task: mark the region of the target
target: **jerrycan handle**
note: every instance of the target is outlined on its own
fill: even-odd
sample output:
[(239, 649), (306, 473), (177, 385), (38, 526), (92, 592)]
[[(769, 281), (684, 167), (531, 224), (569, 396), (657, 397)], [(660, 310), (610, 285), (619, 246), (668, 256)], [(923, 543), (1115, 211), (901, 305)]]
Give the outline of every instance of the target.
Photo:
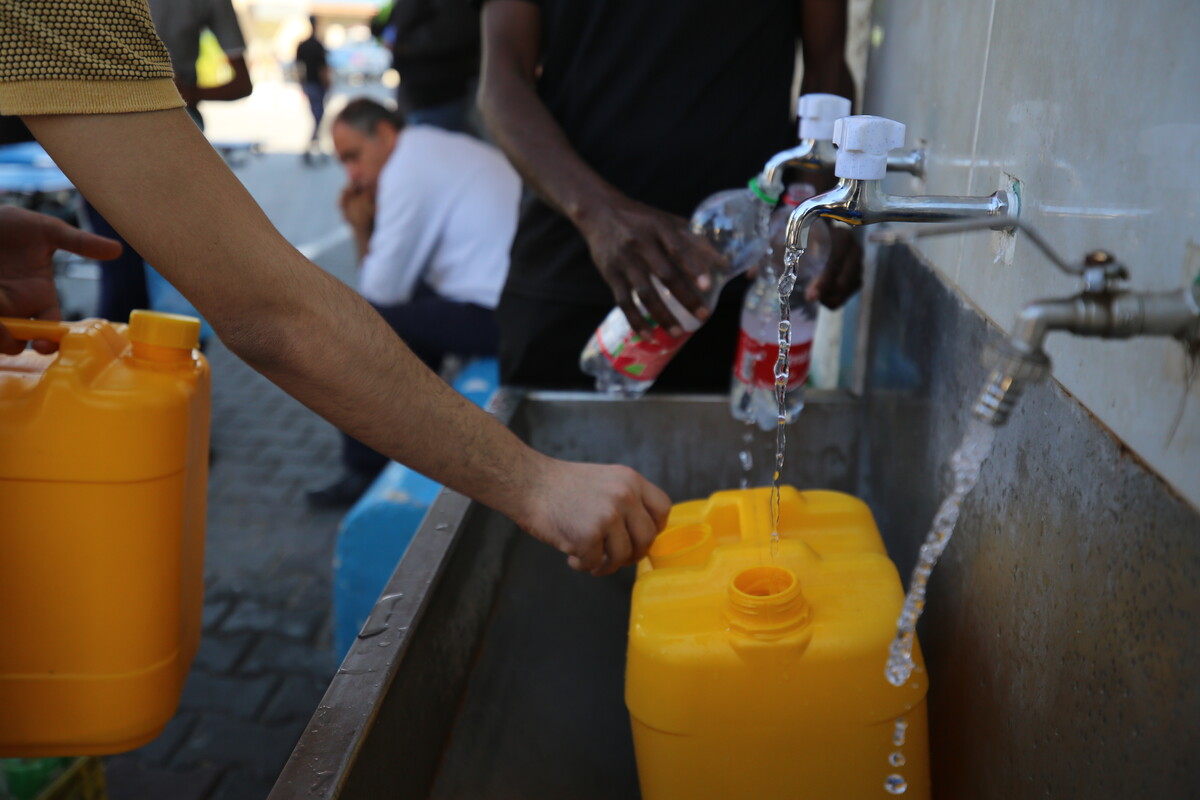
[[(144, 360), (162, 362), (190, 362), (192, 350), (199, 347), (200, 322), (198, 318), (139, 309), (130, 312), (129, 337), (135, 356)], [(67, 335), (73, 332), (83, 332), (99, 324), (108, 329), (108, 322), (93, 319), (72, 323), (5, 317), (0, 317), (0, 322), (17, 340), (48, 340), (61, 344)]]
[(69, 331), (69, 324), (60, 322), (6, 317), (0, 317), (0, 322), (16, 340), (45, 340), (60, 342)]

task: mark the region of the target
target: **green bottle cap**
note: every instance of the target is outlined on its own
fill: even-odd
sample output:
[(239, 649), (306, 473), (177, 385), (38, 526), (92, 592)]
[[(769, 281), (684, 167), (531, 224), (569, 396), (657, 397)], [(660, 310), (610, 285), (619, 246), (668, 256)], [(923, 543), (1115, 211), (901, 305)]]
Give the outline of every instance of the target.
[(759, 183), (758, 176), (754, 176), (748, 182), (748, 188), (760, 199), (769, 205), (773, 206), (779, 201), (779, 196), (772, 197), (763, 190)]

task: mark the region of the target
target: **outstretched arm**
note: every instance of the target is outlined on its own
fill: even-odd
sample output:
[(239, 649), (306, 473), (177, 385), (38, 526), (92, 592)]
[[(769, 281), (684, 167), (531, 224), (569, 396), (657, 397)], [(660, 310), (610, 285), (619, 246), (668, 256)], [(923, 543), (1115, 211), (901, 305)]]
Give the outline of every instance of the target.
[(627, 468), (560, 462), (531, 450), (499, 423), (450, 388), (420, 362), (369, 305), (352, 290), (305, 259), (278, 233), (182, 109), (152, 112), (99, 115), (29, 116), (25, 121), (56, 162), (113, 226), (198, 308), (230, 349), (289, 393), (345, 431), (391, 457), (509, 516), (531, 534), (565, 552), (574, 568), (608, 573), (642, 556), (666, 518), (669, 502), (661, 491)]
[(588, 243), (592, 258), (634, 329), (647, 334), (650, 328), (633, 303), (634, 291), (654, 318), (669, 328), (678, 324), (648, 280), (653, 274), (700, 320), (708, 315), (701, 292), (711, 286), (710, 274), (721, 267), (721, 257), (706, 241), (689, 232), (686, 220), (629, 199), (583, 162), (536, 92), (536, 73), (541, 47), (541, 9), (525, 0), (491, 0), (483, 8), (483, 64), (479, 101), (490, 132), (528, 183), (578, 228)]

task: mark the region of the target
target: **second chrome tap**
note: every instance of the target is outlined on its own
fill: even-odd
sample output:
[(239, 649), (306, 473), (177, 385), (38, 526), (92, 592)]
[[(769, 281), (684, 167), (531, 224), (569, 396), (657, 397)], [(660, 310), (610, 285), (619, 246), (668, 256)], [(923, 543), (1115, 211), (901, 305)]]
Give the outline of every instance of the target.
[(904, 124), (880, 117), (861, 115), (838, 119), (834, 124), (833, 141), (838, 147), (835, 169), (839, 182), (833, 189), (801, 203), (790, 215), (787, 230), (787, 244), (790, 251), (802, 251), (807, 247), (808, 231), (816, 217), (838, 220), (854, 226), (888, 222), (943, 222), (966, 219), (995, 218), (995, 229), (1010, 227), (1005, 221), (1018, 215), (1018, 201), (1015, 191), (1002, 190), (984, 197), (940, 196), (900, 196), (883, 193), (880, 184), (888, 169), (888, 153), (904, 145)]

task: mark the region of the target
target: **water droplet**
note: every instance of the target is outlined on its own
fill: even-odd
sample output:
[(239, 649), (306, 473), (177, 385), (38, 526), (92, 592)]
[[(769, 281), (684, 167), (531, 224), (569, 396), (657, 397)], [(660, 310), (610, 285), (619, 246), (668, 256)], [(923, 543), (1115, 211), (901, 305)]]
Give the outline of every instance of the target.
[(906, 760), (903, 754), (897, 751), (890, 754), (888, 760), (889, 764), (895, 767), (900, 767), (905, 766)]
[(907, 789), (907, 784), (904, 778), (896, 773), (887, 777), (885, 781), (884, 787), (887, 792), (894, 795), (903, 794)]
[(893, 746), (900, 747), (905, 744), (906, 736), (906, 731), (908, 724), (904, 718), (897, 718), (895, 725), (893, 736)]
[(748, 471), (753, 468), (753, 458), (751, 453), (747, 449), (739, 452), (738, 457), (743, 470)]

